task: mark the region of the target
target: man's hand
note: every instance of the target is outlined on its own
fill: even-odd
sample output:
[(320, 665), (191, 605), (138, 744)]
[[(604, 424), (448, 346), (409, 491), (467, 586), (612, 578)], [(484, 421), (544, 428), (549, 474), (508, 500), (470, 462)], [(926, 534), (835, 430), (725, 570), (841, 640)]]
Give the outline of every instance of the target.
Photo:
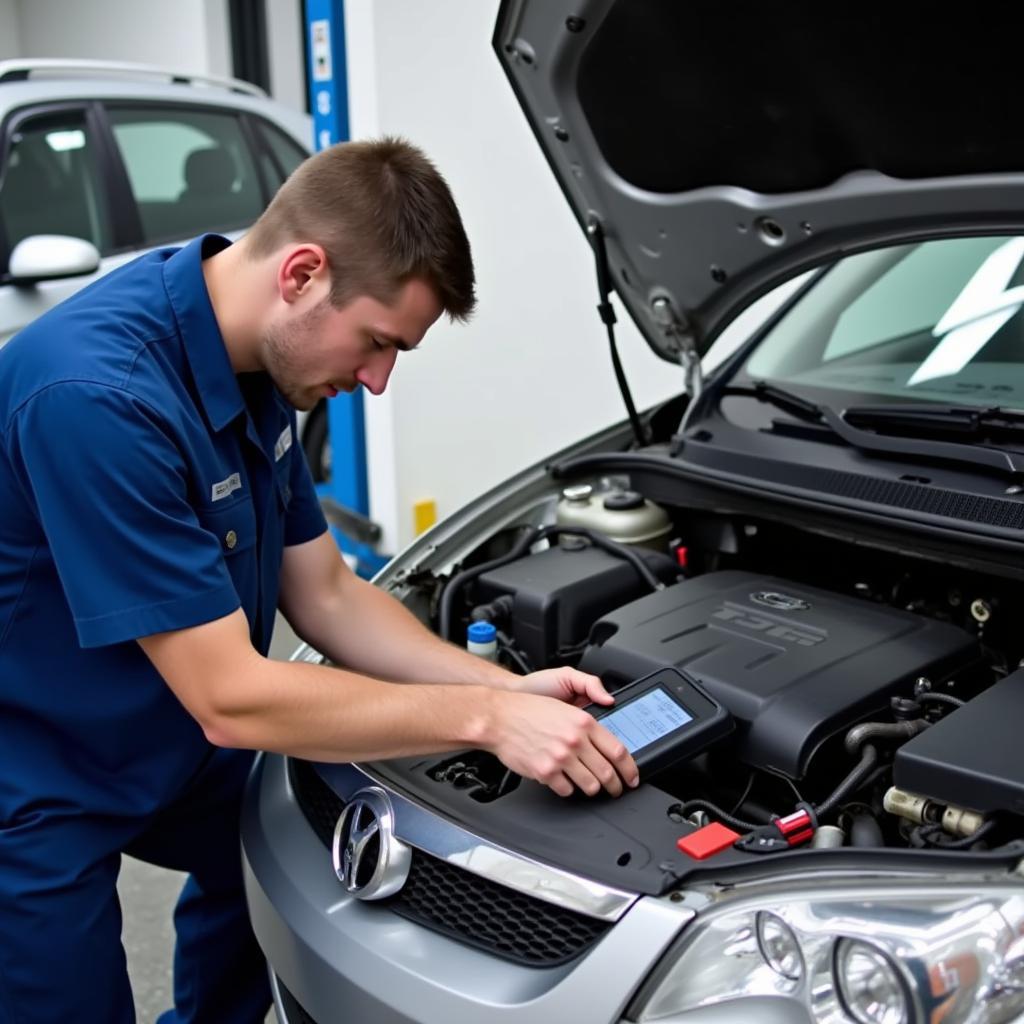
[[(496, 706), (491, 739), (483, 745), (516, 773), (543, 783), (560, 796), (570, 796), (574, 786), (593, 797), (603, 788), (614, 797), (623, 792), (623, 782), (635, 787), (639, 780), (636, 764), (622, 743), (587, 713), (548, 696), (518, 691), (494, 691)], [(569, 669), (549, 670), (552, 681), (543, 685), (554, 686), (562, 700), (571, 699), (571, 693), (587, 694), (595, 678)], [(596, 681), (605, 698), (600, 703), (611, 703), (611, 698)], [(549, 676), (549, 672), (538, 672), (525, 679)]]
[(562, 667), (537, 671), (520, 678), (518, 684), (509, 688), (521, 693), (529, 693), (541, 696), (546, 696), (581, 707), (591, 703), (606, 705), (614, 704), (614, 699), (607, 691), (598, 677), (569, 667)]

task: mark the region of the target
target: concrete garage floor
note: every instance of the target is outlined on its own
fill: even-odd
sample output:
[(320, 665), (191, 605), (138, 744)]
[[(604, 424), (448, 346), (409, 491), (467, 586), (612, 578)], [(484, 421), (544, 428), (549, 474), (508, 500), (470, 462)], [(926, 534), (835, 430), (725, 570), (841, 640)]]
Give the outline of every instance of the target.
[[(138, 1024), (152, 1024), (156, 1017), (172, 1006), (172, 962), (174, 939), (172, 919), (173, 908), (186, 876), (181, 873), (155, 867), (124, 856), (118, 884), (124, 919), (122, 939), (126, 952)], [(270, 656), (286, 660), (298, 646), (298, 641), (285, 622), (278, 618)], [(272, 1010), (266, 1019), (266, 1024), (276, 1024), (276, 1016)]]

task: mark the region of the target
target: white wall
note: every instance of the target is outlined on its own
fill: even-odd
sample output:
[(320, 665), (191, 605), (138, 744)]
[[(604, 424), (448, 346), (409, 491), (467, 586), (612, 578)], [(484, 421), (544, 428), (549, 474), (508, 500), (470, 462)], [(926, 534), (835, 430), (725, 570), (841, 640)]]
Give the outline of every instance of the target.
[(223, 0), (100, 0), (19, 0), (17, 7), (20, 31), (20, 55), (28, 57), (76, 57), (147, 62), (182, 70), (223, 74), (231, 67), (227, 48), (226, 7)]
[[(16, 57), (73, 57), (143, 62), (191, 72), (228, 76), (232, 74), (230, 31), (226, 0), (0, 0), (0, 59)], [(266, 7), (272, 96), (296, 110), (306, 111), (305, 82), (300, 14), (302, 0), (267, 0)]]
[[(197, 39), (196, 46), (201, 45), (205, 65), (202, 70), (214, 75), (233, 76), (229, 19), (226, 0), (190, 0), (200, 3), (203, 9), (203, 23), (205, 30), (205, 36), (201, 44)], [(174, 10), (174, 4), (170, 4), (171, 10)]]
[(0, 0), (0, 60), (22, 56), (18, 13), (18, 6), (15, 0)]
[(306, 86), (303, 50), (304, 42), (300, 12), (302, 0), (266, 0), (267, 33), (270, 63), (270, 92), (276, 100), (302, 112), (306, 110)]
[[(435, 498), (442, 516), (500, 480), (571, 441), (626, 416), (610, 364), (605, 331), (596, 312), (597, 295), (591, 252), (542, 156), (490, 46), (498, 0), (346, 0), (346, 24), (353, 137), (399, 132), (423, 147), (449, 180), (473, 246), (479, 286), (479, 312), (469, 327), (438, 323), (417, 353), (401, 355), (388, 393), (379, 398), (366, 395), (372, 515), (386, 527), (385, 546), (392, 551), (412, 539), (412, 506), (418, 499)], [(681, 370), (656, 358), (624, 315), (617, 330), (622, 358), (638, 405), (642, 408), (681, 389)]]

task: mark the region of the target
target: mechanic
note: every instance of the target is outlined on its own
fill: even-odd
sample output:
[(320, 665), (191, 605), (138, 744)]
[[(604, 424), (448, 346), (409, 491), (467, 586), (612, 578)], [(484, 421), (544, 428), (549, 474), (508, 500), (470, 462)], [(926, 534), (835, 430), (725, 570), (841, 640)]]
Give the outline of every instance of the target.
[[(637, 784), (636, 766), (621, 744), (574, 704), (611, 701), (597, 678), (566, 668), (520, 677), (437, 639), (396, 601), (351, 573), (329, 535), (295, 433), (295, 412), (343, 389), (383, 393), (399, 352), (413, 349), (441, 314), (464, 321), (474, 307), (474, 275), (468, 242), (448, 186), (422, 153), (400, 139), (342, 144), (310, 158), (293, 174), (249, 233), (237, 244), (209, 234), (180, 249), (157, 250), (100, 279), (33, 323), (0, 351), (0, 876), (0, 1020), (8, 1023), (134, 1020), (115, 885), (122, 853), (190, 874), (176, 908), (175, 1005), (160, 1021), (261, 1022), (270, 1004), (266, 969), (247, 922), (237, 836), (241, 791), (256, 749), (327, 761), (358, 761), (474, 746), (493, 751), (508, 767), (567, 796), (575, 786), (589, 794)], [(301, 637), (344, 669), (267, 659), (277, 608)]]

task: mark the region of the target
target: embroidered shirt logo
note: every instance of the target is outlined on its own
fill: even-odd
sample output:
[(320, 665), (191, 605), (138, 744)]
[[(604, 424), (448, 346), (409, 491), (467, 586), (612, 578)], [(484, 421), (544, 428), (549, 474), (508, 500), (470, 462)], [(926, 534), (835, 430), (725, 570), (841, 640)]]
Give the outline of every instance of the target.
[(242, 487), (240, 474), (236, 472), (231, 475), (226, 479), (214, 484), (212, 488), (211, 500), (215, 502), (223, 499)]
[(275, 461), (279, 461), (292, 446), (292, 431), (289, 424), (282, 432), (276, 442), (274, 451), (275, 455)]

